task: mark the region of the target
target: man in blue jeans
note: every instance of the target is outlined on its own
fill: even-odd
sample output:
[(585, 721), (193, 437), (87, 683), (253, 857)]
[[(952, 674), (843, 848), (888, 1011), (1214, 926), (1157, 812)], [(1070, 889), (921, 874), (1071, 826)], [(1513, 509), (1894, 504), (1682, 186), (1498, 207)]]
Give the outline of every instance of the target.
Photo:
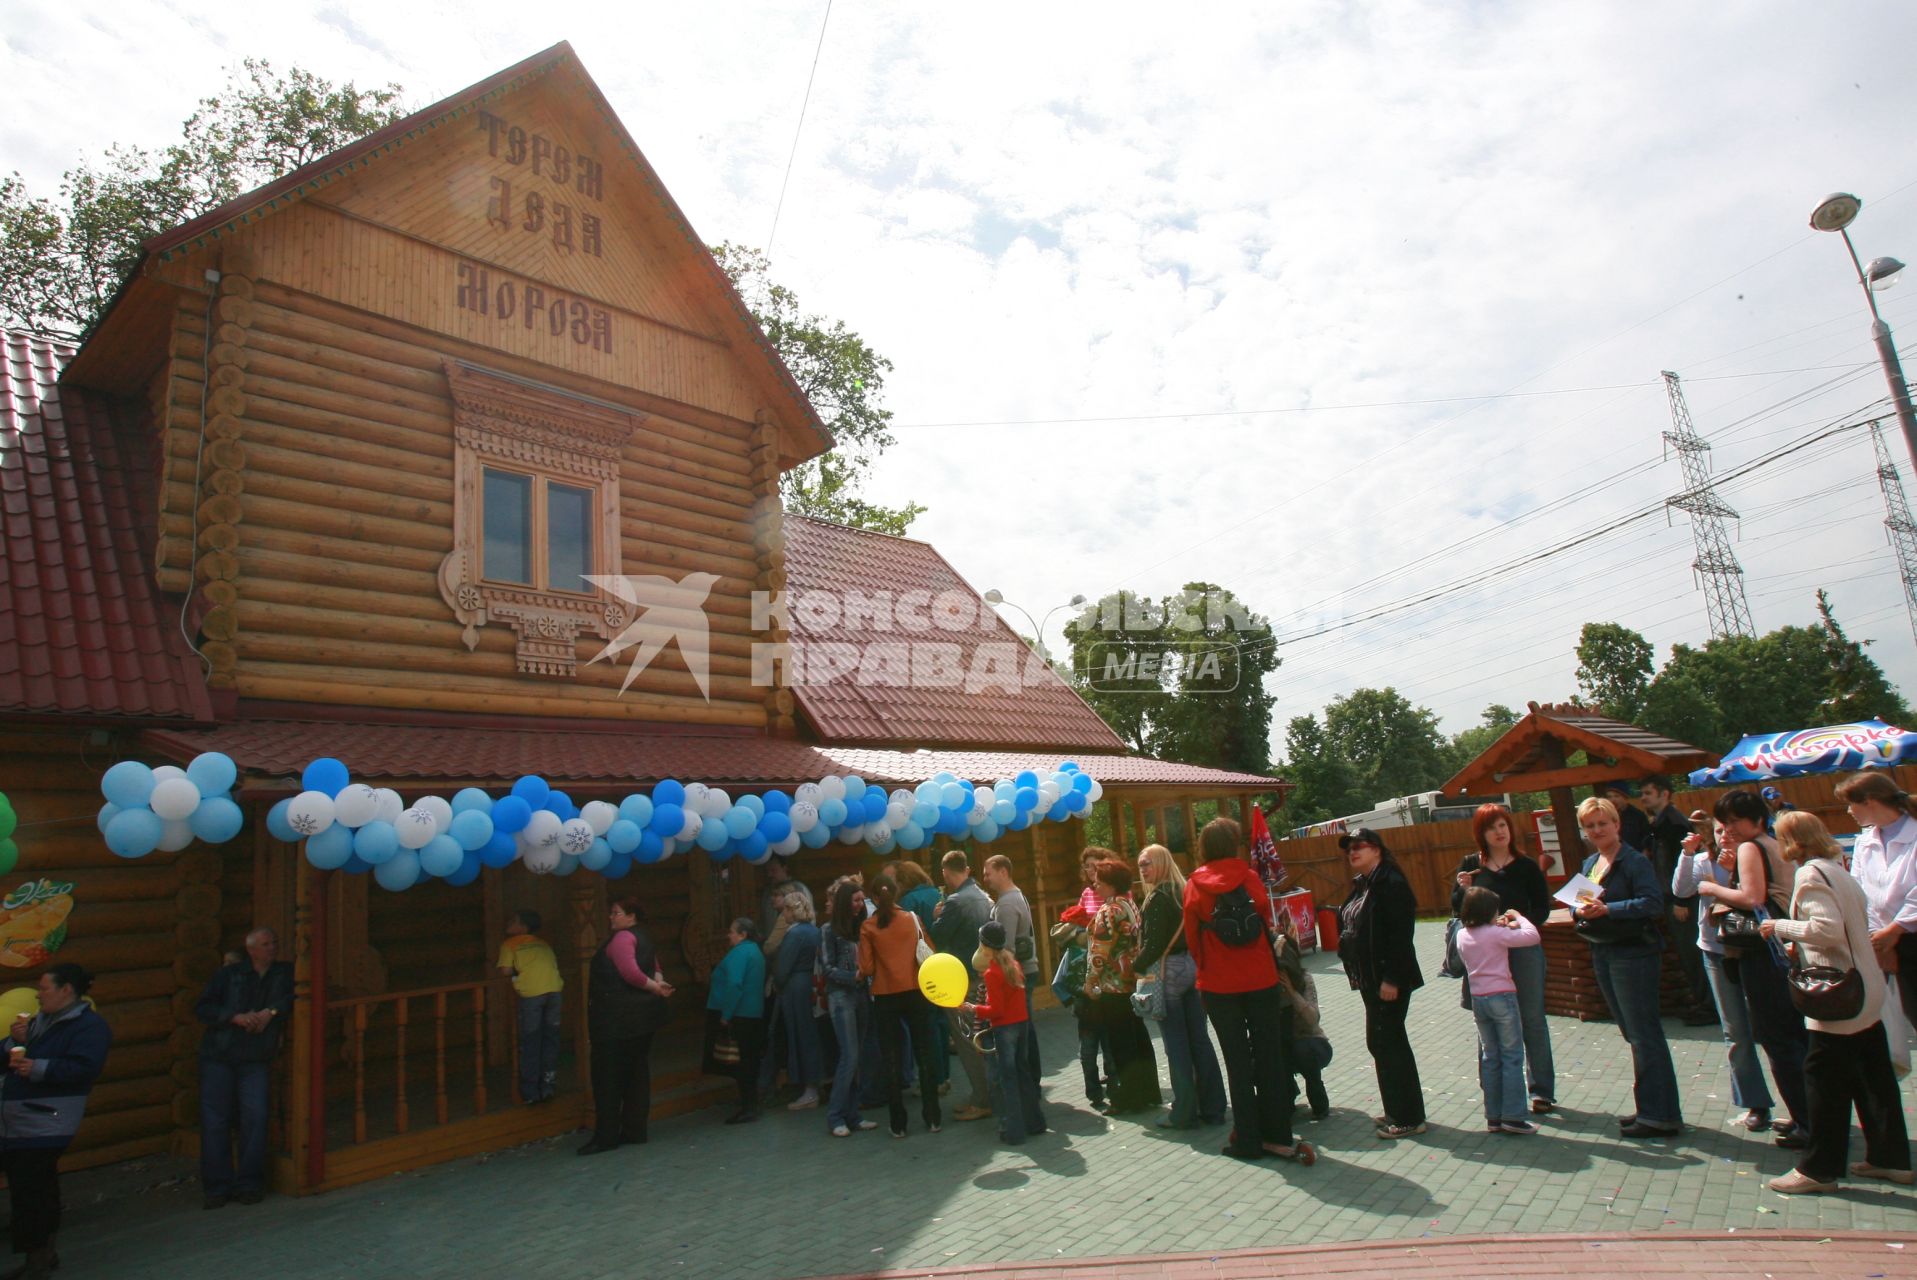
[[(195, 1008), (196, 1015), (205, 1027), (200, 1052), (201, 1171), (204, 1209), (218, 1209), (233, 1198), (246, 1205), (260, 1202), (265, 1182), (271, 1063), (278, 1049), (293, 1004), (293, 966), (277, 960), (277, 937), (270, 928), (257, 928), (245, 937), (246, 960), (222, 967), (209, 981)], [(237, 1167), (234, 1156), (235, 1128), (239, 1145)]]

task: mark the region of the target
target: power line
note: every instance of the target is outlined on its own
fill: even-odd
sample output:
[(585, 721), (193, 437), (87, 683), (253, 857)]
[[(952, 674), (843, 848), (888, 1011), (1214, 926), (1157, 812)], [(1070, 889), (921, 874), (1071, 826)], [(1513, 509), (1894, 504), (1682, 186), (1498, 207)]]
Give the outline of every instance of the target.
[(814, 83), (831, 11), (831, 0), (827, 0), (816, 47), (789, 154), (765, 247), (765, 256), (770, 259), (787, 190)]

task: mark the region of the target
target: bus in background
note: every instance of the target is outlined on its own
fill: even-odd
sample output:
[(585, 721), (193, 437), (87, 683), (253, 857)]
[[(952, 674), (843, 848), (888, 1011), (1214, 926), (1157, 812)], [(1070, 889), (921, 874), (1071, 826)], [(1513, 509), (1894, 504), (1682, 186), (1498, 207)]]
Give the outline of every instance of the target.
[(1509, 795), (1479, 796), (1447, 796), (1435, 790), (1382, 801), (1371, 810), (1291, 830), (1285, 838), (1291, 839), (1330, 834), (1341, 834), (1364, 826), (1378, 830), (1449, 821), (1469, 821), (1479, 806), (1488, 803), (1510, 805)]

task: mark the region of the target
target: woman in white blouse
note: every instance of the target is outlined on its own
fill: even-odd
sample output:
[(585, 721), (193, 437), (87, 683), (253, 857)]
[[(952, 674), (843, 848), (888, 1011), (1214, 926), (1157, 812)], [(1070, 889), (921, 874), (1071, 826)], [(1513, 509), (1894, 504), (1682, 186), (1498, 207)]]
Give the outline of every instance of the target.
[(1889, 774), (1872, 771), (1854, 775), (1836, 787), (1836, 794), (1862, 829), (1852, 852), (1852, 872), (1862, 887), (1867, 901), (1872, 944), (1884, 974), (1905, 974), (1895, 984), (1907, 1020), (1917, 1026), (1917, 815), (1917, 800), (1900, 790)]
[(1865, 1135), (1866, 1160), (1848, 1165), (1850, 1174), (1905, 1185), (1913, 1184), (1906, 1128), (1882, 1018), (1886, 989), (1883, 972), (1871, 960), (1871, 936), (1864, 890), (1842, 866), (1840, 851), (1820, 820), (1808, 811), (1790, 811), (1778, 817), (1775, 830), (1781, 857), (1798, 866), (1788, 919), (1764, 920), (1762, 934), (1793, 944), (1799, 964), (1859, 973), (1863, 988), (1862, 1006), (1855, 1016), (1836, 1020), (1807, 1019), (1810, 1040), (1804, 1066), (1810, 1106), (1810, 1143), (1795, 1170), (1769, 1182), (1771, 1189), (1786, 1194), (1835, 1191), (1845, 1171), (1851, 1114), (1855, 1109)]

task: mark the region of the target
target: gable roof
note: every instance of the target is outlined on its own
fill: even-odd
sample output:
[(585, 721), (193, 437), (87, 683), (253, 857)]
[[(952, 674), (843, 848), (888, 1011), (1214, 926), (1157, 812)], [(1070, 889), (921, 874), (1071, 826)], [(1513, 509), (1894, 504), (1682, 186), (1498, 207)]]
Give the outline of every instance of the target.
[(71, 347), (34, 336), (0, 329), (0, 576), (0, 713), (155, 718), (203, 722), (213, 719), (203, 668), (181, 633), (176, 611), (162, 601), (151, 574), (153, 514), (140, 499), (151, 472), (137, 452), (134, 416), (124, 402), (56, 383)]
[(811, 684), (795, 681), (792, 689), (805, 715), (827, 742), (1070, 750), (1127, 751), (1127, 745), (1078, 694), (1041, 661), (1025, 661), (1029, 648), (934, 547), (922, 541), (854, 529), (804, 516), (786, 516), (788, 599), (797, 605), (806, 593), (817, 592), (837, 603), (854, 591), (889, 604), (910, 591), (934, 600), (943, 592), (962, 592), (975, 606), (962, 628), (875, 633), (862, 618), (849, 624), (824, 617), (826, 610), (790, 609), (794, 645), (851, 645), (864, 655), (882, 642), (956, 644), (961, 654), (960, 670), (969, 670), (981, 644), (1007, 645), (1029, 685), (1014, 693), (1001, 688), (907, 687), (860, 678), (856, 672)]
[(564, 68), (576, 76), (591, 106), (614, 135), (660, 209), (687, 244), (712, 290), (724, 301), (740, 343), (756, 348), (764, 360), (770, 380), (790, 407), (801, 431), (812, 436), (816, 448), (799, 462), (832, 448), (833, 438), (754, 317), (567, 41), (561, 42), (356, 141), (145, 242), (142, 260), (115, 294), (82, 347), (96, 336), (144, 274), (146, 266), (199, 248), (240, 227), (254, 223), (436, 130), (495, 98)]
[[(1530, 703), (1529, 713), (1442, 787), (1445, 794), (1484, 794), (1636, 779), (1652, 775), (1688, 774), (1693, 769), (1719, 761), (1714, 753), (1599, 714), (1577, 704), (1543, 705)], [(1566, 767), (1562, 755), (1582, 749), (1591, 763), (1575, 768)]]

